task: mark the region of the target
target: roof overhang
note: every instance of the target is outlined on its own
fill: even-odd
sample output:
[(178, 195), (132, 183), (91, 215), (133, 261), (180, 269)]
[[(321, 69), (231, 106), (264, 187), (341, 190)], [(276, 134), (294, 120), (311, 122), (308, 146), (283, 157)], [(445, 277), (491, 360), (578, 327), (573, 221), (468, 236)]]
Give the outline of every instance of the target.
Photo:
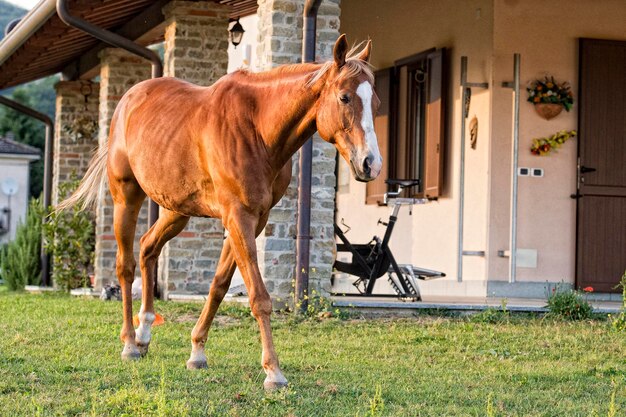
[[(76, 28), (65, 25), (56, 13), (56, 0), (41, 0), (0, 43), (0, 89), (17, 85), (57, 73), (62, 71), (67, 79), (90, 78), (96, 75), (99, 64), (98, 52), (108, 46)], [(98, 26), (117, 33), (142, 45), (146, 46), (163, 40), (163, 31), (164, 18), (161, 8), (171, 0), (74, 0), (70, 2), (71, 12)], [(255, 0), (213, 0), (232, 7), (231, 16), (244, 16), (256, 13), (257, 5)]]
[(38, 155), (30, 154), (25, 154), (5, 153), (0, 153), (0, 160), (26, 161), (30, 162), (35, 161), (40, 159), (42, 158)]

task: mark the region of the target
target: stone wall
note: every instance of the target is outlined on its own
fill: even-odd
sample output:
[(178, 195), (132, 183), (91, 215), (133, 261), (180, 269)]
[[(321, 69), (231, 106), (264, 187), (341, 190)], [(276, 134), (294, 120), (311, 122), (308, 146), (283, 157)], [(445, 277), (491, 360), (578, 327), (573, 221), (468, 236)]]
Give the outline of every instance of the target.
[[(98, 145), (98, 130), (99, 84), (88, 81), (60, 81), (55, 85), (56, 95), (56, 105), (53, 159), (52, 204), (56, 205), (59, 201), (59, 185), (70, 180), (73, 174), (78, 179), (82, 178), (87, 169), (94, 150)], [(87, 135), (87, 129), (82, 129), (84, 134), (80, 134), (76, 127), (90, 125), (93, 130), (93, 136)]]
[[(101, 51), (100, 56), (101, 61), (100, 80), (99, 123), (100, 128), (98, 140), (100, 146), (107, 146), (109, 127), (115, 109), (123, 94), (131, 87), (139, 82), (151, 78), (151, 67), (149, 62), (121, 49), (108, 48)], [(107, 186), (101, 195), (97, 205), (96, 218), (95, 280), (96, 290), (108, 283), (116, 283), (115, 261), (117, 249), (113, 228), (113, 205), (110, 193)], [(147, 231), (148, 201), (146, 200), (141, 209), (137, 225), (134, 249), (136, 261), (139, 265), (139, 239)], [(141, 276), (138, 266), (135, 272), (136, 277)]]
[[(335, 243), (333, 229), (335, 186), (335, 148), (322, 140), (316, 135), (314, 140), (313, 161), (311, 226), (312, 238), (310, 260), (310, 290), (325, 294), (329, 289)], [(295, 229), (297, 206), (297, 169), (298, 153), (293, 158), (292, 181), (284, 197), (272, 211), (267, 226), (257, 241), (259, 252), (259, 265), (266, 284), (275, 301), (281, 302), (290, 301), (293, 295), (295, 255)], [(304, 0), (259, 0), (259, 32), (257, 56), (259, 68), (270, 69), (278, 65), (301, 62), (302, 48), (302, 20)], [(332, 58), (332, 51), (335, 41), (339, 35), (339, 17), (340, 13), (339, 0), (325, 0), (320, 7), (317, 22), (317, 42), (316, 61), (324, 61)]]
[[(194, 2), (182, 1), (173, 1), (164, 7), (163, 11), (166, 18), (164, 76), (173, 76), (200, 85), (209, 86), (226, 73), (228, 61), (228, 8), (209, 1)], [(165, 299), (170, 292), (183, 293), (207, 293), (215, 272), (223, 244), (224, 230), (220, 221), (213, 219), (191, 218), (185, 230), (165, 246), (159, 261), (159, 280)]]

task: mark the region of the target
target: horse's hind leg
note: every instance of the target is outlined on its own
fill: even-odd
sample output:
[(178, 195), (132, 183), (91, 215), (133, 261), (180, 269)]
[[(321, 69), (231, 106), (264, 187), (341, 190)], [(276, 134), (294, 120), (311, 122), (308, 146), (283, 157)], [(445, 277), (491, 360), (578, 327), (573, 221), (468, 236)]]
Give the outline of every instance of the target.
[(146, 354), (148, 350), (151, 338), (151, 326), (155, 319), (154, 308), (154, 297), (153, 290), (156, 277), (156, 266), (158, 261), (158, 257), (164, 245), (184, 229), (189, 219), (190, 218), (165, 209), (161, 209), (159, 219), (148, 231), (141, 239), (140, 260), (140, 266), (142, 278), (142, 304), (139, 316), (140, 323), (136, 333), (136, 343), (142, 355)]
[(114, 230), (118, 246), (116, 262), (116, 271), (122, 290), (123, 312), (123, 324), (120, 337), (124, 344), (124, 348), (121, 355), (123, 359), (128, 360), (139, 359), (140, 353), (135, 344), (135, 333), (132, 321), (132, 296), (131, 291), (136, 263), (133, 252), (133, 244), (137, 220), (140, 208), (145, 196), (137, 184), (138, 190), (137, 195), (132, 202), (127, 201), (123, 198), (115, 198), (114, 192)]
[(233, 254), (231, 249), (230, 238), (227, 238), (224, 243), (217, 269), (209, 293), (208, 297), (201, 314), (197, 322), (192, 331), (191, 337), (192, 343), (192, 350), (190, 358), (187, 362), (187, 369), (198, 369), (207, 367), (207, 361), (204, 350), (205, 345), (210, 327), (219, 306), (229, 288), (236, 266)]

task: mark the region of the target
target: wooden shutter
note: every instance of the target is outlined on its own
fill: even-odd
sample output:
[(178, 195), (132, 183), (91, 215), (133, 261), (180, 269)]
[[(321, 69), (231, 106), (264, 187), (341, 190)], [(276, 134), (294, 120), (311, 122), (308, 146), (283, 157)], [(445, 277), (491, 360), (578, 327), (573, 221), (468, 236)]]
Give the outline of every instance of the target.
[(445, 49), (440, 49), (428, 54), (427, 58), (428, 78), (428, 92), (425, 113), (424, 170), (423, 189), (425, 197), (430, 198), (437, 198), (443, 193), (443, 168), (445, 113), (445, 86), (444, 81)]
[(379, 149), (383, 160), (382, 170), (380, 174), (375, 180), (371, 181), (366, 184), (366, 204), (382, 204), (384, 195), (387, 190), (387, 186), (384, 181), (388, 178), (389, 156), (389, 147), (391, 107), (392, 79), (392, 68), (375, 71), (375, 87), (376, 93), (381, 101), (380, 106), (374, 120), (374, 126), (378, 142)]

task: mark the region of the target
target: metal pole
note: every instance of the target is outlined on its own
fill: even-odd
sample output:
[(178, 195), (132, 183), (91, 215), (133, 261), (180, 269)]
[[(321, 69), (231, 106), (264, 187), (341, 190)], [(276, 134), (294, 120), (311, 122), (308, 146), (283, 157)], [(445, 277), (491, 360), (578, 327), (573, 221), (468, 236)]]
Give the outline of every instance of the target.
[(466, 108), (467, 92), (465, 86), (467, 82), (467, 56), (461, 56), (461, 86), (462, 90), (461, 113), (460, 167), (459, 194), (458, 223), (458, 240), (457, 247), (458, 251), (457, 256), (457, 281), (462, 283), (463, 269), (463, 241), (464, 219), (464, 188), (465, 166), (465, 147), (466, 125)]
[[(297, 230), (296, 245), (295, 304), (297, 312), (305, 312), (308, 307), (308, 285), (309, 281), (310, 229), (311, 187), (312, 163), (312, 152), (313, 146), (312, 139), (308, 139), (300, 151), (299, 158), (299, 179)], [(316, 19), (321, 0), (307, 0), (305, 6), (303, 14), (303, 43), (302, 62), (313, 62), (315, 58), (316, 34)]]
[[(53, 153), (53, 122), (48, 116), (20, 103), (0, 95), (0, 103), (17, 111), (41, 121), (45, 124), (45, 138), (44, 161), (43, 199), (43, 206), (46, 210), (51, 204)], [(49, 262), (49, 257), (44, 248), (42, 234), (42, 240), (40, 256), (42, 271), (42, 286), (51, 286)], [(41, 220), (44, 224), (47, 220), (47, 215)]]
[(516, 282), (517, 234), (517, 213), (518, 191), (518, 155), (519, 133), (519, 116), (520, 94), (520, 53), (514, 54), (514, 114), (513, 133), (512, 156), (512, 172), (511, 207), (510, 254), (510, 265), (509, 282), (512, 283)]
[[(152, 78), (158, 78), (163, 76), (163, 65), (159, 56), (153, 51), (115, 33), (94, 25), (87, 21), (70, 13), (67, 0), (57, 0), (56, 6), (58, 14), (61, 20), (69, 26), (74, 27), (85, 32), (93, 37), (113, 46), (121, 48), (150, 61), (152, 66)], [(149, 227), (152, 227), (156, 222), (159, 216), (159, 206), (153, 201), (149, 199), (149, 210), (148, 217)], [(158, 291), (157, 280), (155, 275), (155, 295)]]
[(468, 102), (471, 98), (471, 88), (477, 88), (488, 89), (489, 83), (475, 83), (467, 81), (467, 74), (468, 58), (465, 56), (461, 56), (461, 77), (460, 82), (462, 90), (462, 100), (461, 104), (462, 108), (461, 115), (461, 140), (459, 184), (459, 198), (458, 221), (457, 264), (457, 281), (462, 283), (463, 277), (463, 256), (485, 256), (485, 251), (464, 251), (464, 234), (464, 217), (465, 181), (465, 156), (466, 120), (469, 115), (469, 104)]

